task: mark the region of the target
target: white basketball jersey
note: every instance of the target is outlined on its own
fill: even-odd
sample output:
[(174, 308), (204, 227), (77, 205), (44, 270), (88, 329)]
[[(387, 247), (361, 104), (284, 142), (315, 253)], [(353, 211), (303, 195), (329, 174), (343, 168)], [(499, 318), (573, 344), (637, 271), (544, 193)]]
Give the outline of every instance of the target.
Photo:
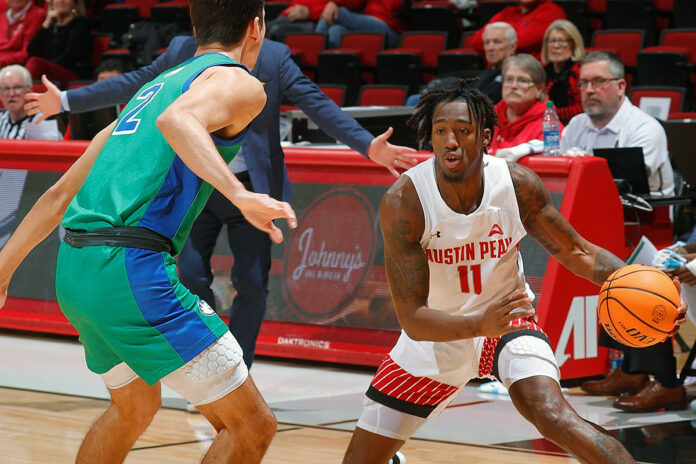
[[(421, 203), (425, 221), (424, 233), (420, 241), (427, 259), (430, 273), (428, 307), (456, 315), (479, 314), (492, 303), (519, 288), (525, 288), (522, 263), (517, 244), (526, 234), (521, 220), (511, 176), (505, 160), (484, 155), (483, 163), (484, 191), (479, 207), (469, 215), (454, 212), (444, 201), (437, 186), (434, 161), (434, 157), (404, 173), (412, 180)], [(483, 337), (447, 342), (418, 342), (411, 339), (403, 331), (391, 354), (392, 359), (413, 375), (430, 377), (451, 385), (460, 385), (478, 376), (478, 363)]]

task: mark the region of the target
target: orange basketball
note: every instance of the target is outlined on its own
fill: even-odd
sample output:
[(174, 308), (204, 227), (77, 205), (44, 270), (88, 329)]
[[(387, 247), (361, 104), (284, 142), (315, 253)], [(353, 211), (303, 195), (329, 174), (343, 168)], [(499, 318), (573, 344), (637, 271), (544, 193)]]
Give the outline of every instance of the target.
[(680, 296), (670, 277), (656, 268), (644, 265), (636, 264), (622, 267), (607, 278), (600, 290), (598, 304), (598, 316), (601, 324), (609, 335), (617, 341), (630, 347), (647, 347), (660, 342), (674, 327), (680, 303)]

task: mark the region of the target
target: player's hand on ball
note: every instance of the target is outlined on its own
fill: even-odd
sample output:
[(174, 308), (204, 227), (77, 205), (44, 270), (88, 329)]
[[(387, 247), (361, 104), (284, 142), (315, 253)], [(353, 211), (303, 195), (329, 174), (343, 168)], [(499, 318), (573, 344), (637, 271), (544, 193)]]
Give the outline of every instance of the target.
[(535, 312), (531, 305), (531, 301), (525, 290), (515, 290), (514, 292), (490, 305), (485, 312), (480, 315), (480, 335), (488, 337), (496, 337), (511, 332), (529, 328), (530, 322), (525, 322), (515, 325), (509, 325), (514, 321), (518, 319), (525, 319), (533, 316)]
[[(665, 337), (663, 341), (664, 341), (675, 335), (679, 330), (681, 326), (686, 320), (686, 315), (688, 307), (682, 298), (680, 305), (678, 309), (678, 314), (674, 324), (675, 324), (674, 329)], [(681, 297), (681, 283), (677, 278), (673, 279), (674, 284), (678, 291)]]

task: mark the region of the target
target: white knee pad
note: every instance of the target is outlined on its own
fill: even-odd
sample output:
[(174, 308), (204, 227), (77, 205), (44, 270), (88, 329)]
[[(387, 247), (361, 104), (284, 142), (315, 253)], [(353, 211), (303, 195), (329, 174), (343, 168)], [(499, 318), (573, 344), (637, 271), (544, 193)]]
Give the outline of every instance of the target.
[(248, 378), (248, 370), (243, 361), (241, 348), (230, 332), (226, 332), (223, 336), (186, 364), (163, 378), (162, 382), (195, 406), (214, 402), (239, 387)]
[(560, 383), (560, 371), (557, 365), (552, 349), (546, 341), (534, 336), (523, 335), (508, 341), (500, 351), (497, 362), (498, 372), (501, 381), (507, 389), (515, 382), (526, 378), (541, 375), (552, 378)]

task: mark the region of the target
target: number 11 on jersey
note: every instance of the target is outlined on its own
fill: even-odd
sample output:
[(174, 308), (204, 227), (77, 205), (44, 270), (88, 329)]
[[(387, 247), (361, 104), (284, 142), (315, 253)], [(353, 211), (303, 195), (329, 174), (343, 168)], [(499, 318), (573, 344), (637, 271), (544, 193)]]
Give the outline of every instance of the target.
[(457, 268), (459, 273), (461, 291), (464, 293), (471, 293), (470, 286), (470, 278), (473, 285), (473, 293), (477, 294), (481, 294), (481, 264), (468, 266), (464, 265)]

